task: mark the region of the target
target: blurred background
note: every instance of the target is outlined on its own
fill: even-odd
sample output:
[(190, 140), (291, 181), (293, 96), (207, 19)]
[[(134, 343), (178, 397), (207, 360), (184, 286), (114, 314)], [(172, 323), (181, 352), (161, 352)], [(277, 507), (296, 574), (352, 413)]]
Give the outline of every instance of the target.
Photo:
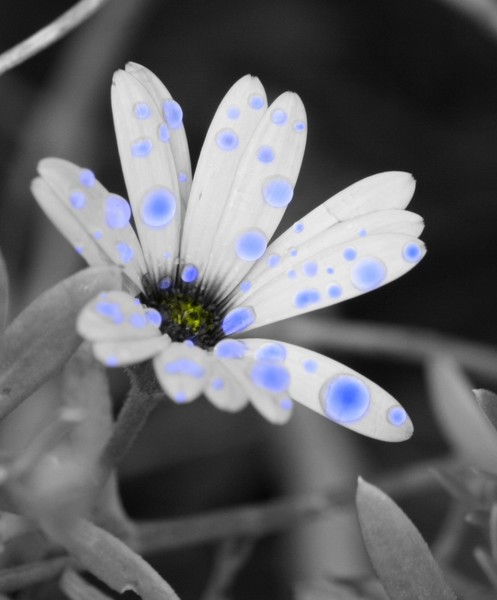
[[(314, 316), (331, 335), (337, 318), (420, 327), (491, 345), (497, 344), (495, 313), (497, 305), (497, 166), (497, 35), (440, 0), (305, 0), (233, 2), (226, 0), (114, 0), (69, 36), (0, 78), (0, 243), (11, 277), (11, 318), (43, 291), (84, 265), (40, 211), (28, 190), (40, 158), (57, 155), (92, 169), (107, 188), (126, 196), (114, 137), (110, 104), (110, 86), (113, 72), (131, 59), (155, 71), (183, 107), (192, 160), (195, 165), (206, 130), (221, 98), (236, 79), (249, 72), (260, 77), (271, 100), (285, 90), (297, 91), (307, 108), (309, 127), (307, 147), (295, 197), (284, 218), (283, 229), (335, 193), (359, 179), (380, 171), (402, 170), (414, 173), (418, 188), (409, 209), (425, 217), (428, 257), (407, 276), (381, 289)], [(405, 444), (391, 445), (362, 438), (297, 407), (291, 423), (281, 428), (269, 425), (250, 408), (235, 416), (218, 412), (202, 400), (182, 408), (166, 402), (157, 411), (123, 467), (121, 487), (126, 508), (134, 518), (169, 517), (272, 498), (292, 492), (332, 488), (353, 490), (358, 474), (372, 480), (420, 461), (443, 457), (448, 448), (428, 402), (422, 364), (407, 363), (399, 357), (331, 350), (323, 334), (312, 347), (363, 372), (399, 399), (414, 420), (415, 436)], [(237, 581), (236, 598), (287, 598), (293, 583), (318, 577), (368, 574), (352, 506), (325, 519), (261, 541)], [(23, 40), (74, 4), (68, 0), (5, 2), (0, 10), (0, 52)], [(198, 598), (206, 584), (215, 548), (205, 546), (150, 558), (183, 599)], [(3, 447), (22, 443), (47, 416), (45, 404), (29, 400), (5, 427)], [(433, 539), (447, 503), (443, 491), (429, 498), (429, 505), (398, 499), (429, 541)], [(296, 341), (300, 331), (291, 320), (275, 324), (266, 335)], [(492, 378), (469, 372), (473, 387), (496, 387)], [(120, 372), (111, 374), (118, 405), (126, 384)]]

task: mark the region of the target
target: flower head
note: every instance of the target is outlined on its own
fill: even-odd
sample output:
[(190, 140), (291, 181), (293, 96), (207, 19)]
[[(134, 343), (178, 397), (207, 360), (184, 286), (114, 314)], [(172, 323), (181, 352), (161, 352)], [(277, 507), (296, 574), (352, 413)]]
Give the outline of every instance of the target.
[(93, 344), (94, 355), (107, 366), (125, 366), (152, 358), (158, 382), (170, 398), (179, 403), (193, 400), (203, 392), (216, 407), (231, 411), (239, 410), (249, 401), (271, 422), (285, 422), (289, 417), (293, 399), (345, 426), (372, 437), (395, 441), (409, 438), (413, 427), (403, 408), (392, 397), (368, 379), (325, 356), (291, 344), (262, 339), (234, 339), (233, 335), (351, 298), (390, 282), (412, 268), (424, 255), (424, 246), (417, 238), (423, 227), (422, 218), (404, 210), (414, 193), (414, 180), (408, 173), (390, 172), (366, 178), (326, 201), (269, 244), (271, 238), (292, 198), (305, 147), (307, 117), (297, 94), (285, 92), (268, 107), (264, 90), (258, 78), (245, 76), (230, 89), (217, 110), (206, 137), (193, 180), (181, 109), (158, 78), (145, 68), (133, 63), (115, 74), (112, 89), (112, 103), (116, 134), (129, 200), (108, 192), (89, 170), (55, 158), (42, 160), (32, 190), (41, 207), (89, 264), (118, 264), (125, 274), (125, 289), (103, 292), (82, 310), (77, 325), (79, 333)]

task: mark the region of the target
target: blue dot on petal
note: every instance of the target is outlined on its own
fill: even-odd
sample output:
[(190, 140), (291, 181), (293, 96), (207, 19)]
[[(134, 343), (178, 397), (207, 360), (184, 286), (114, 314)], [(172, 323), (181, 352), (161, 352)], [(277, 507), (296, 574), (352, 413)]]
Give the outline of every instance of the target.
[(196, 266), (192, 264), (189, 264), (184, 266), (181, 272), (181, 279), (186, 283), (190, 283), (195, 281), (198, 277), (199, 272)]
[(145, 315), (150, 324), (158, 328), (159, 328), (162, 322), (162, 317), (160, 313), (156, 309), (150, 308), (146, 310)]
[(262, 193), (264, 200), (271, 206), (278, 208), (285, 207), (289, 204), (293, 197), (293, 187), (289, 180), (281, 176), (277, 176), (269, 179), (263, 184)]
[(258, 361), (251, 367), (250, 375), (252, 382), (258, 387), (268, 391), (277, 393), (286, 391), (290, 383), (290, 375), (288, 370), (282, 364), (266, 361)]
[(216, 143), (219, 148), (224, 151), (231, 151), (235, 150), (238, 146), (239, 142), (238, 137), (234, 130), (226, 128), (219, 131), (216, 135)]
[(173, 129), (175, 129), (181, 126), (183, 118), (183, 112), (180, 106), (176, 101), (170, 99), (163, 102), (163, 109), (164, 117), (168, 126)]
[(287, 353), (284, 345), (276, 342), (269, 342), (264, 344), (257, 350), (256, 355), (257, 359), (273, 361), (284, 361), (286, 357)]
[(333, 267), (329, 266), (326, 268), (326, 272), (329, 274), (333, 274), (334, 272), (334, 271)]
[(173, 194), (166, 188), (156, 188), (145, 195), (140, 207), (140, 215), (144, 223), (152, 227), (158, 228), (166, 226), (174, 217), (176, 210), (176, 200)]
[(387, 272), (384, 263), (378, 259), (374, 258), (364, 258), (354, 266), (351, 275), (351, 281), (356, 288), (362, 291), (370, 291), (380, 286), (385, 280)]
[(421, 248), (418, 243), (412, 242), (408, 242), (404, 247), (402, 251), (402, 255), (405, 261), (413, 263), (417, 263), (422, 257), (423, 252)]
[(248, 99), (248, 103), (250, 107), (256, 110), (262, 109), (265, 103), (264, 99), (261, 95), (257, 94), (251, 94)]
[(170, 135), (168, 127), (164, 124), (160, 124), (158, 130), (158, 137), (161, 142), (166, 143), (170, 140)]
[(344, 249), (343, 254), (344, 259), (348, 261), (352, 261), (356, 259), (357, 255), (357, 251), (353, 247), (349, 247)]
[(99, 302), (95, 305), (96, 312), (112, 321), (112, 322), (116, 324), (120, 324), (124, 321), (124, 317), (120, 307), (117, 303), (105, 301)]
[(175, 393), (173, 400), (177, 403), (181, 404), (187, 401), (187, 396), (185, 392), (183, 391), (179, 391)]
[(235, 120), (239, 118), (240, 114), (240, 109), (236, 106), (229, 106), (227, 110), (227, 115), (229, 119)]
[(186, 173), (182, 171), (181, 170), (178, 174), (178, 180), (180, 183), (184, 183), (186, 182), (188, 178)]
[(288, 117), (285, 111), (281, 109), (274, 109), (271, 114), (271, 122), (277, 125), (284, 125), (287, 121)]
[(144, 102), (139, 102), (134, 105), (134, 107), (133, 111), (136, 118), (141, 120), (150, 118), (151, 114), (152, 114), (149, 105)]
[(245, 354), (245, 345), (241, 341), (233, 339), (223, 339), (215, 346), (214, 351), (215, 356), (219, 358), (238, 359), (243, 358)]
[(318, 369), (318, 364), (316, 360), (312, 359), (307, 359), (303, 361), (303, 367), (306, 372), (311, 373), (315, 373)]
[(138, 328), (142, 328), (146, 326), (147, 322), (147, 320), (144, 314), (132, 314), (129, 319), (130, 324), (134, 327)]
[(298, 222), (294, 224), (293, 228), (295, 233), (301, 233), (304, 229), (304, 224), (300, 222)]
[(117, 357), (113, 355), (110, 355), (106, 357), (104, 362), (107, 367), (116, 367), (119, 365), (119, 361)]
[(122, 197), (115, 195), (111, 195), (106, 198), (104, 204), (104, 212), (107, 225), (113, 229), (120, 229), (126, 227), (129, 223), (131, 216), (131, 211), (129, 203)]
[(370, 405), (370, 394), (368, 389), (364, 383), (354, 375), (341, 375), (325, 382), (320, 391), (320, 399), (323, 410), (327, 417), (337, 422), (346, 423), (357, 421), (365, 415)]
[(78, 209), (79, 209), (83, 208), (86, 204), (86, 196), (83, 192), (79, 190), (74, 190), (76, 191), (71, 192), (69, 198), (71, 204), (73, 208)]
[(289, 279), (296, 279), (297, 275), (297, 272), (294, 270), (296, 269), (290, 269), (287, 271), (287, 275)]
[(267, 244), (266, 238), (262, 232), (256, 229), (249, 230), (238, 236), (235, 242), (235, 252), (240, 259), (247, 261), (253, 261), (262, 257), (266, 250)]
[(183, 341), (183, 343), (185, 346), (192, 347), (195, 345), (193, 341), (191, 339), (187, 339)]
[(98, 240), (102, 239), (103, 235), (103, 232), (100, 230), (96, 230), (93, 234), (93, 238), (98, 241)]
[(313, 277), (317, 275), (318, 269), (318, 265), (316, 261), (315, 260), (311, 260), (304, 263), (304, 264), (302, 269), (304, 274), (309, 277)]
[(80, 183), (86, 187), (90, 188), (94, 186), (96, 179), (95, 175), (91, 170), (87, 169), (82, 169), (80, 173), (80, 178), (79, 176)]
[(167, 276), (159, 280), (158, 285), (159, 289), (163, 290), (167, 290), (171, 287), (172, 281), (171, 277)]
[(245, 330), (256, 320), (256, 314), (252, 307), (242, 307), (244, 306), (233, 309), (225, 316), (222, 323), (222, 328), (225, 335), (231, 335)]
[(266, 146), (261, 146), (257, 151), (257, 159), (261, 162), (266, 164), (270, 163), (274, 160), (275, 156), (274, 150), (269, 146), (265, 145)]
[(211, 388), (214, 390), (218, 391), (223, 389), (225, 384), (224, 385), (224, 380), (220, 378), (214, 378), (211, 382)]
[(149, 156), (153, 148), (153, 144), (151, 140), (147, 138), (144, 138), (137, 140), (131, 144), (131, 152), (132, 156), (139, 158), (143, 158)]
[(305, 289), (298, 292), (295, 296), (293, 301), (294, 305), (298, 308), (306, 308), (310, 306), (319, 302), (321, 298), (319, 291), (316, 289), (312, 288), (310, 289)]
[(368, 234), (367, 233), (366, 229), (362, 228), (361, 228), (358, 233), (358, 234), (360, 237), (364, 237)]
[(302, 121), (299, 120), (299, 121), (294, 122), (293, 126), (293, 130), (299, 133), (305, 131), (306, 127), (306, 124)]
[(289, 255), (293, 257), (297, 256), (298, 254), (298, 249), (293, 247), (289, 249)]
[(245, 279), (242, 283), (241, 281), (240, 288), (241, 292), (246, 293), (251, 290), (252, 285), (250, 281), (246, 280)]
[(115, 247), (119, 255), (121, 260), (124, 264), (128, 264), (133, 259), (134, 253), (133, 249), (125, 242), (117, 242)]
[(280, 255), (276, 254), (270, 254), (267, 259), (267, 263), (270, 268), (275, 268), (280, 263), (281, 259)]
[(327, 295), (331, 298), (339, 298), (342, 294), (342, 289), (340, 285), (336, 284), (331, 284), (327, 289)]
[(168, 374), (175, 375), (184, 375), (199, 379), (203, 377), (205, 373), (205, 369), (200, 365), (196, 362), (190, 359), (184, 358), (180, 358), (172, 362), (167, 363), (164, 367), (164, 372)]
[(388, 420), (392, 425), (397, 427), (401, 426), (406, 422), (407, 418), (407, 414), (405, 410), (400, 406), (394, 406), (389, 409), (387, 415)]
[(293, 406), (293, 402), (291, 398), (286, 397), (281, 399), (280, 398), (279, 404), (281, 409), (287, 411), (291, 410)]

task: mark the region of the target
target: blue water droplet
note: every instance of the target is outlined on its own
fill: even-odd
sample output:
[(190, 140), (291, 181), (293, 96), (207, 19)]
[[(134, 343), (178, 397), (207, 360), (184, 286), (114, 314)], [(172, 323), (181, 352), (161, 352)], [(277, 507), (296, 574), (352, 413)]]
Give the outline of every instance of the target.
[(359, 420), (365, 415), (369, 407), (370, 401), (370, 394), (368, 389), (364, 383), (354, 375), (340, 375), (324, 383), (320, 391), (320, 399), (323, 410), (326, 416), (335, 421), (343, 423), (347, 423)]
[(129, 317), (129, 321), (132, 326), (138, 328), (142, 328), (146, 326), (147, 322), (147, 320), (144, 314), (133, 314)]
[(214, 349), (214, 353), (218, 358), (237, 359), (243, 358), (245, 354), (245, 346), (242, 341), (231, 339), (224, 339), (217, 343)]
[(173, 399), (176, 403), (181, 404), (185, 403), (187, 399), (187, 395), (186, 392), (182, 391), (177, 391), (175, 394)]
[(227, 110), (227, 115), (229, 119), (235, 120), (239, 118), (240, 114), (240, 109), (236, 106), (229, 106)]
[(181, 272), (181, 278), (183, 282), (188, 283), (194, 282), (198, 277), (199, 272), (197, 267), (193, 264), (189, 264), (184, 266)]
[(179, 128), (182, 124), (183, 116), (183, 112), (180, 105), (175, 101), (170, 99), (163, 102), (163, 109), (164, 117), (168, 126), (173, 129)]
[(362, 291), (370, 291), (380, 286), (386, 278), (387, 271), (383, 262), (375, 258), (365, 258), (356, 264), (351, 274), (351, 281), (356, 288)]
[(240, 288), (241, 292), (246, 293), (252, 288), (252, 285), (250, 281), (246, 280), (245, 280), (240, 283)]
[(309, 373), (313, 373), (317, 372), (318, 368), (318, 364), (316, 360), (312, 359), (307, 359), (303, 361), (303, 367), (305, 371)]
[(163, 290), (167, 290), (171, 287), (172, 281), (171, 277), (167, 276), (159, 280), (158, 285), (159, 289)]
[(297, 256), (298, 255), (298, 251), (297, 248), (293, 247), (289, 249), (289, 255), (293, 257)]
[(150, 324), (158, 328), (159, 328), (162, 322), (162, 316), (156, 309), (150, 308), (145, 311), (145, 315)]
[(287, 353), (285, 348), (282, 344), (275, 342), (269, 342), (264, 344), (257, 350), (256, 354), (256, 358), (261, 360), (278, 361), (285, 361)]
[(289, 180), (282, 176), (276, 176), (265, 181), (262, 188), (262, 194), (265, 201), (271, 206), (278, 208), (286, 207), (289, 204), (293, 197), (293, 187)]
[(98, 241), (98, 240), (102, 239), (103, 235), (103, 233), (101, 230), (97, 230), (93, 232), (93, 238)]
[(357, 257), (357, 252), (355, 248), (349, 247), (344, 249), (343, 254), (344, 259), (348, 261), (352, 261), (356, 259)]
[(368, 234), (367, 233), (366, 229), (362, 228), (358, 231), (359, 238), (360, 237), (364, 237)]
[(178, 181), (181, 183), (186, 183), (188, 178), (186, 173), (182, 171), (181, 170), (178, 174)]
[(275, 156), (274, 150), (269, 146), (265, 145), (260, 147), (257, 151), (257, 159), (261, 162), (267, 164), (271, 163), (274, 160)]
[(293, 227), (295, 233), (301, 233), (304, 229), (304, 225), (302, 222), (298, 222), (294, 224)]
[(218, 391), (224, 389), (225, 385), (224, 380), (220, 378), (214, 378), (211, 382), (211, 387), (213, 390)]
[(262, 109), (265, 103), (264, 98), (260, 95), (255, 93), (250, 95), (248, 99), (248, 103), (250, 107), (256, 110)]
[(318, 265), (316, 261), (314, 260), (310, 260), (306, 262), (305, 262), (302, 268), (304, 274), (308, 277), (313, 277), (317, 275), (318, 269)]
[(134, 105), (133, 111), (136, 118), (142, 120), (147, 119), (151, 117), (152, 112), (148, 104), (144, 102), (139, 102)]
[(122, 311), (120, 307), (117, 303), (105, 301), (95, 303), (95, 308), (96, 312), (112, 321), (112, 322), (116, 324), (120, 324), (124, 321), (124, 317)]
[(129, 203), (123, 198), (117, 195), (109, 195), (104, 202), (104, 212), (107, 225), (113, 229), (120, 229), (126, 227), (129, 223), (131, 216), (131, 211)]
[(271, 113), (271, 122), (277, 125), (284, 125), (287, 121), (288, 117), (285, 111), (281, 109), (274, 109)]
[(170, 135), (168, 127), (164, 124), (160, 124), (158, 128), (158, 137), (161, 142), (166, 143), (170, 140)]
[(319, 302), (321, 297), (319, 291), (316, 289), (312, 288), (310, 289), (305, 289), (298, 292), (295, 296), (293, 301), (294, 305), (298, 308), (306, 308), (310, 306)]
[(222, 328), (225, 335), (231, 335), (246, 330), (255, 321), (256, 317), (255, 310), (251, 307), (246, 307), (242, 306), (234, 309), (225, 316), (222, 323)]
[(105, 359), (105, 361), (104, 362), (107, 367), (115, 367), (119, 366), (119, 362), (118, 358), (114, 355), (108, 355)]
[(330, 284), (327, 289), (327, 295), (331, 298), (336, 299), (334, 298), (339, 298), (342, 294), (342, 289), (340, 285), (336, 284)]
[(198, 379), (202, 378), (205, 374), (205, 369), (200, 365), (196, 362), (190, 359), (184, 358), (180, 358), (164, 365), (164, 372), (171, 375), (184, 375), (192, 377)]
[(415, 263), (419, 262), (422, 257), (423, 253), (421, 247), (417, 243), (413, 242), (408, 242), (404, 247), (402, 251), (402, 256), (406, 262)]
[(326, 268), (326, 272), (329, 274), (333, 274), (334, 272), (334, 271), (333, 267), (329, 266)]
[(93, 187), (95, 185), (96, 179), (95, 174), (89, 169), (82, 169), (80, 173), (80, 175), (79, 179), (81, 184), (86, 187), (89, 188)]
[(82, 245), (77, 245), (79, 246), (75, 246), (75, 250), (78, 254), (82, 255), (84, 251), (84, 246)]
[(304, 121), (298, 120), (299, 121), (295, 121), (293, 125), (293, 130), (299, 133), (300, 133), (306, 130), (306, 125)]
[(405, 410), (400, 406), (394, 406), (390, 408), (387, 413), (387, 418), (391, 425), (398, 427), (401, 426), (406, 422), (407, 418), (407, 414)]
[(239, 142), (238, 137), (234, 130), (226, 128), (219, 131), (216, 135), (216, 143), (219, 148), (224, 151), (232, 151), (238, 147)]
[(146, 194), (142, 201), (140, 208), (140, 215), (144, 223), (155, 228), (160, 228), (168, 225), (175, 215), (176, 209), (176, 200), (171, 191), (166, 188), (157, 188)]
[(125, 242), (117, 242), (115, 246), (117, 251), (119, 254), (121, 260), (124, 264), (128, 264), (133, 259), (134, 253), (133, 249)]
[(71, 192), (69, 198), (70, 203), (74, 209), (83, 209), (86, 204), (86, 196), (83, 192), (79, 190), (74, 190), (76, 191)]
[(270, 268), (274, 268), (278, 266), (280, 264), (281, 260), (281, 259), (280, 255), (276, 254), (270, 254), (267, 259), (267, 263)]
[(286, 411), (290, 411), (293, 407), (293, 402), (291, 398), (286, 397), (279, 400), (279, 402), (280, 408)]
[(147, 138), (142, 138), (137, 140), (131, 144), (131, 152), (132, 156), (139, 158), (143, 158), (149, 156), (153, 148), (153, 144), (151, 140)]
[(252, 382), (258, 387), (268, 391), (277, 393), (286, 391), (290, 383), (290, 375), (288, 370), (282, 364), (266, 361), (258, 361), (251, 367), (250, 375)]
[(194, 344), (193, 340), (189, 339), (187, 339), (183, 341), (183, 343), (185, 346), (192, 347), (194, 346)]
[(290, 269), (287, 271), (287, 275), (289, 279), (293, 280), (297, 278), (297, 272), (294, 270), (296, 269)]
[(253, 261), (262, 257), (266, 250), (267, 245), (267, 241), (263, 233), (260, 230), (255, 229), (249, 230), (238, 236), (235, 241), (235, 251), (238, 257), (246, 261)]

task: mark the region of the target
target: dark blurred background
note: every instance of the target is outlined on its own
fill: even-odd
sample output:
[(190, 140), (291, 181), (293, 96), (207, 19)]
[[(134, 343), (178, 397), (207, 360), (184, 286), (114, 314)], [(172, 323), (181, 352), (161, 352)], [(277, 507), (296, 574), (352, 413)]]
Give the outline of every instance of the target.
[[(92, 168), (108, 189), (125, 194), (112, 126), (109, 93), (112, 73), (130, 60), (146, 65), (161, 78), (182, 106), (194, 165), (207, 127), (220, 99), (236, 79), (248, 72), (260, 76), (271, 100), (287, 88), (300, 94), (308, 111), (309, 137), (295, 198), (285, 216), (284, 227), (354, 181), (377, 172), (397, 169), (412, 172), (419, 183), (410, 209), (425, 217), (428, 254), (423, 263), (399, 281), (320, 315), (326, 328), (338, 317), (423, 327), (496, 345), (497, 267), (496, 233), (497, 221), (497, 37), (438, 0), (345, 0), (273, 1), (115, 0), (67, 38), (0, 78), (0, 242), (12, 279), (12, 316), (42, 291), (83, 265), (35, 205), (28, 189), (39, 159), (51, 154)], [(187, 407), (163, 406), (128, 460), (123, 473), (123, 495), (129, 511), (136, 517), (176, 516), (212, 507), (273, 497), (283, 492), (337, 485), (352, 485), (359, 473), (367, 477), (420, 460), (443, 455), (446, 448), (428, 404), (421, 366), (407, 366), (384, 359), (333, 353), (334, 357), (365, 373), (397, 396), (412, 415), (417, 432), (412, 440), (397, 447), (366, 440), (298, 409), (291, 424), (281, 429), (267, 425), (250, 408), (238, 415), (221, 414), (202, 401)], [(241, 579), (239, 597), (284, 597), (294, 578), (348, 571), (343, 540), (352, 538), (353, 516), (319, 542), (320, 532), (272, 538), (262, 543)], [(22, 0), (2, 4), (0, 11), (0, 52), (8, 49), (69, 8), (73, 2)], [(199, 597), (212, 559), (212, 547), (166, 556), (163, 571), (184, 599)], [(434, 499), (431, 519), (424, 513), (411, 515), (428, 538), (444, 504)], [(273, 327), (275, 338), (292, 327), (290, 320)], [(289, 571), (298, 565), (286, 585), (273, 572)], [(259, 590), (252, 573), (263, 577)], [(119, 394), (119, 374), (112, 374)]]

